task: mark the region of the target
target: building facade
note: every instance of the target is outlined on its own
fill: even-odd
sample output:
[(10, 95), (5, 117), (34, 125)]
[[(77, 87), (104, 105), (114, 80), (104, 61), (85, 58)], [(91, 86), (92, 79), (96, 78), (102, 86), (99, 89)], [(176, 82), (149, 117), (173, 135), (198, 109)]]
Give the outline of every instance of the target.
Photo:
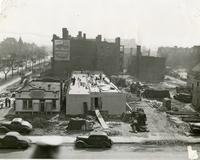
[(88, 112), (93, 111), (96, 109), (101, 110), (99, 111), (104, 111), (111, 115), (120, 115), (124, 112), (126, 111), (126, 95), (123, 93), (112, 83), (110, 81), (102, 72), (79, 72), (77, 71), (72, 73), (72, 81), (68, 89), (68, 91), (66, 97), (66, 114), (68, 115), (72, 115), (87, 114)]
[(192, 88), (192, 103), (195, 109), (199, 111), (200, 111), (200, 63), (194, 67), (188, 74), (187, 86), (191, 88)]
[(58, 75), (64, 75), (73, 71), (78, 70), (89, 70), (93, 71), (97, 70), (101, 70), (108, 75), (113, 74), (117, 74), (123, 70), (123, 48), (120, 44), (120, 38), (116, 38), (114, 42), (110, 42), (102, 41), (101, 35), (99, 35), (94, 39), (87, 39), (86, 34), (79, 31), (77, 37), (70, 36), (68, 30), (65, 28), (63, 28), (62, 32), (63, 34), (61, 38), (53, 34), (53, 40), (52, 38), (53, 47), (52, 70), (53, 74)]
[(15, 100), (15, 113), (40, 113), (56, 113), (60, 112), (60, 83), (58, 82), (48, 82), (36, 81), (32, 81), (28, 83), (28, 84), (16, 91)]
[(140, 45), (139, 47), (138, 45), (137, 48), (136, 55), (131, 57), (131, 61), (128, 67), (128, 71), (131, 75), (135, 76), (138, 80), (142, 81), (155, 82), (160, 82), (164, 80), (165, 70), (165, 58), (148, 56), (142, 56), (141, 49)]

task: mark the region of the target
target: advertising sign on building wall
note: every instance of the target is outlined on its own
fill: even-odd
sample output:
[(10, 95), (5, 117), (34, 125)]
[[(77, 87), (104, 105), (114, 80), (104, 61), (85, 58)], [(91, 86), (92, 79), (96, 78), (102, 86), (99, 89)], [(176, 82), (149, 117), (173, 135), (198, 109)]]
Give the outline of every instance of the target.
[(55, 40), (54, 43), (54, 60), (64, 61), (69, 60), (70, 60), (70, 40)]

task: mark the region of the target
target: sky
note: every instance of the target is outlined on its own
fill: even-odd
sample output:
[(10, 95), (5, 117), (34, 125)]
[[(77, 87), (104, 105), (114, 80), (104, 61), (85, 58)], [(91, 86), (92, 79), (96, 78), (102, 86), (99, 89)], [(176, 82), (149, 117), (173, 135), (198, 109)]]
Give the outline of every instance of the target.
[(123, 39), (135, 38), (136, 42), (149, 48), (153, 48), (161, 46), (175, 46), (190, 47), (194, 45), (200, 45), (200, 0), (0, 0), (0, 41), (7, 37), (14, 37), (18, 38), (21, 36), (24, 41), (33, 42), (40, 45), (51, 45), (51, 39), (53, 34), (61, 35), (61, 31), (63, 27), (67, 28), (72, 36), (76, 36), (79, 30), (87, 34), (87, 38), (94, 38), (100, 33), (104, 38), (113, 39), (119, 36)]

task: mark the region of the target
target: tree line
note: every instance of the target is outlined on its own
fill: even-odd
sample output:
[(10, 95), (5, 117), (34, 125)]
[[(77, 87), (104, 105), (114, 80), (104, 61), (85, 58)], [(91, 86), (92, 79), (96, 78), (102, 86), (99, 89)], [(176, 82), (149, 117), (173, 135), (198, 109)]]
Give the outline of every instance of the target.
[(14, 70), (18, 70), (18, 74), (19, 72), (20, 67), (23, 69), (24, 66), (26, 70), (28, 67), (28, 63), (30, 62), (32, 67), (35, 62), (38, 61), (40, 61), (45, 58), (48, 54), (45, 47), (43, 45), (42, 47), (38, 46), (34, 43), (31, 43), (23, 42), (21, 38), (18, 39), (20, 40), (16, 40), (15, 38), (5, 38), (0, 44), (0, 71), (4, 73), (4, 79), (7, 80), (7, 76), (10, 71), (11, 71), (11, 75), (13, 76)]

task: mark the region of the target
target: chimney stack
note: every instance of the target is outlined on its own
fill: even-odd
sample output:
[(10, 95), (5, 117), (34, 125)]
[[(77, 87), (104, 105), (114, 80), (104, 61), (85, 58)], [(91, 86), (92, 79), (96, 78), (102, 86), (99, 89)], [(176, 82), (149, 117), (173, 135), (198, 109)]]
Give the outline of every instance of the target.
[(86, 39), (86, 33), (83, 34), (83, 39)]
[(96, 41), (101, 42), (102, 38), (102, 36), (101, 35), (97, 35), (96, 40)]
[(137, 45), (136, 56), (140, 57), (141, 55), (142, 57), (141, 50), (141, 46), (139, 45)]
[(80, 30), (78, 33), (78, 38), (81, 39), (82, 37), (82, 32)]
[(67, 39), (69, 35), (67, 28), (62, 28), (62, 37), (63, 39)]
[(141, 55), (142, 57), (141, 52), (141, 46), (139, 45), (137, 45), (136, 54), (136, 76), (139, 80), (140, 78), (140, 67)]
[(118, 37), (115, 39), (115, 43), (120, 46), (120, 37)]

